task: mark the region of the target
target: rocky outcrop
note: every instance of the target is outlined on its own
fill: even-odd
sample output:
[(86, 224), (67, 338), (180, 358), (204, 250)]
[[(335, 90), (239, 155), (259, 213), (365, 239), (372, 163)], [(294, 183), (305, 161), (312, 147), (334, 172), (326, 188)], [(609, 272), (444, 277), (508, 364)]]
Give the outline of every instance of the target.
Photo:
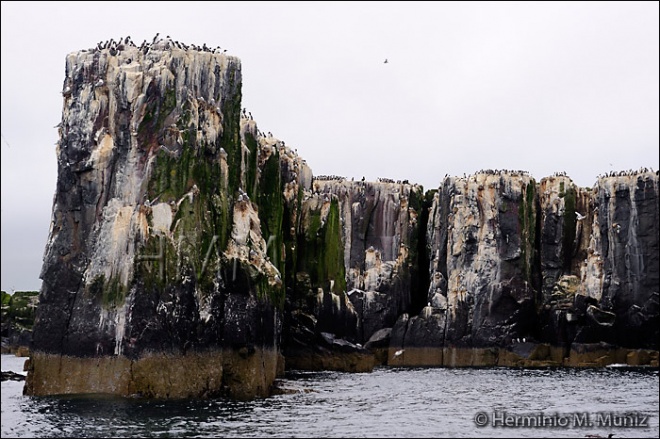
[(30, 347), (32, 342), (32, 331), (35, 317), (35, 313), (38, 303), (38, 291), (17, 291), (10, 295), (2, 290), (2, 354), (14, 354), (18, 356), (28, 356)]
[(373, 352), (374, 354), (376, 364), (383, 365), (387, 364), (389, 345), (390, 347), (392, 328), (383, 328), (373, 334), (372, 335), (364, 346), (369, 351)]
[[(644, 169), (638, 172), (613, 173), (600, 178), (593, 189), (578, 188), (567, 176), (560, 174), (536, 182), (522, 172), (486, 172), (463, 178), (447, 178), (435, 195), (427, 226), (427, 238), (430, 261), (428, 307), (418, 315), (400, 317), (394, 328), (390, 353), (402, 352), (397, 356), (390, 356), (389, 364), (404, 365), (569, 365), (594, 365), (589, 352), (598, 351), (600, 363), (624, 362), (631, 349), (658, 350), (658, 174)], [(421, 359), (406, 354), (421, 347), (424, 351)], [(522, 355), (521, 345), (531, 347)], [(436, 319), (438, 323), (429, 323), (429, 317)]]
[(1, 380), (4, 381), (24, 381), (26, 376), (12, 371), (2, 371), (1, 374)]
[(424, 193), (420, 185), (381, 179), (377, 182), (351, 181), (336, 176), (314, 176), (303, 158), (281, 140), (261, 132), (250, 114), (241, 109), (241, 61), (208, 48), (182, 45), (167, 39), (137, 47), (130, 42), (105, 44), (95, 50), (72, 53), (67, 57), (63, 112), (58, 145), (58, 176), (49, 241), (46, 248), (26, 391), (34, 395), (93, 392), (175, 398), (226, 395), (242, 398), (267, 395), (286, 358), (289, 368), (370, 371), (376, 361), (396, 365), (586, 365), (623, 359), (632, 363), (657, 362), (658, 336), (658, 174), (644, 170), (601, 177), (593, 189), (578, 188), (567, 176), (560, 174), (537, 181), (522, 171), (484, 171), (462, 178), (446, 177), (439, 188)]

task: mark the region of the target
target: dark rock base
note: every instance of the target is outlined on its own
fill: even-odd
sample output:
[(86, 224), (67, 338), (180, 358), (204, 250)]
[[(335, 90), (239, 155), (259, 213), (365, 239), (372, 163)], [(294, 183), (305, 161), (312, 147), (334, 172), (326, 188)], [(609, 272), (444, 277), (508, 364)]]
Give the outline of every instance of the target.
[(24, 381), (25, 379), (25, 375), (19, 374), (12, 371), (2, 371), (1, 374), (1, 381)]
[(291, 370), (321, 371), (325, 370), (347, 372), (371, 372), (375, 365), (375, 359), (374, 355), (367, 353), (354, 352), (348, 353), (335, 352), (327, 354), (321, 353), (314, 353), (310, 355), (294, 356), (286, 356), (286, 369)]
[(29, 357), (30, 355), (30, 348), (27, 346), (7, 346), (3, 345), (2, 348), (1, 353), (4, 354), (12, 354), (18, 357)]
[(24, 391), (26, 395), (89, 394), (93, 393), (154, 398), (200, 398), (226, 395), (238, 399), (248, 399), (268, 396), (278, 371), (279, 353), (275, 350), (257, 349), (249, 357), (239, 352), (227, 351), (192, 353), (184, 355), (158, 354), (144, 356), (134, 361), (122, 356), (111, 356), (92, 358), (84, 358), (38, 353), (33, 354), (27, 365), (28, 374)]
[(439, 348), (435, 347), (398, 349), (390, 348), (388, 352), (387, 365), (393, 367), (558, 367), (602, 367), (610, 365), (641, 366), (658, 367), (659, 352), (652, 350), (629, 349), (598, 344), (587, 344), (575, 345), (567, 352), (561, 347), (551, 346), (546, 344), (524, 343), (506, 348)]

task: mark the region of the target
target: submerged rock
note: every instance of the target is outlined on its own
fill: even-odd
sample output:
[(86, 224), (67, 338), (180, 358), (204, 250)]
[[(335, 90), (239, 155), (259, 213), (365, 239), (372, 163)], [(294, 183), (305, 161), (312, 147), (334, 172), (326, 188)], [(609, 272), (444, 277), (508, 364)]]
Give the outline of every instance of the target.
[(1, 373), (2, 381), (9, 381), (7, 380), (16, 381), (24, 381), (26, 376), (12, 371), (2, 371)]

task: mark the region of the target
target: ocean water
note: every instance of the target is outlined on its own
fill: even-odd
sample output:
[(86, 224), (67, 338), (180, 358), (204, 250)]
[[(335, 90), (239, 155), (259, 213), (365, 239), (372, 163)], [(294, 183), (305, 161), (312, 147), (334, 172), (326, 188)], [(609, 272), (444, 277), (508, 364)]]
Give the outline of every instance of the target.
[[(22, 395), (23, 382), (2, 381), (2, 437), (224, 437), (251, 437), (264, 436), (287, 437), (584, 437), (589, 434), (615, 433), (615, 437), (659, 437), (659, 378), (658, 369), (605, 368), (601, 369), (477, 369), (415, 368), (411, 369), (377, 368), (372, 373), (354, 374), (331, 372), (290, 372), (280, 385), (295, 392), (249, 402), (238, 402), (225, 399), (172, 401), (128, 399), (104, 396), (28, 397)], [(21, 371), (25, 359), (2, 355), (2, 370)]]

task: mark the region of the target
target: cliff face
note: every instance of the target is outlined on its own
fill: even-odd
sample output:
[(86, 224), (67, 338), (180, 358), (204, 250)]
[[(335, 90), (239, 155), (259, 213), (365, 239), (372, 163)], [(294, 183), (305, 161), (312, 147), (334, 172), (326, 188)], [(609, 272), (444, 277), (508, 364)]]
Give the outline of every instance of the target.
[[(396, 365), (481, 365), (508, 364), (530, 356), (554, 364), (575, 364), (582, 361), (570, 357), (575, 349), (584, 354), (582, 345), (605, 344), (612, 347), (658, 349), (658, 174), (642, 170), (600, 178), (592, 190), (579, 188), (565, 175), (543, 178), (539, 184), (523, 173), (487, 172), (461, 179), (447, 178), (434, 196), (427, 226), (427, 239), (430, 261), (428, 305), (417, 316), (403, 315), (393, 329), (389, 363)], [(516, 345), (522, 340), (549, 345), (547, 352), (520, 351)], [(518, 350), (514, 356), (499, 349)], [(601, 358), (617, 362), (602, 352)]]
[(163, 39), (153, 45), (111, 44), (109, 48), (73, 53), (67, 57), (63, 112), (58, 149), (58, 176), (50, 235), (45, 255), (26, 392), (34, 395), (95, 392), (162, 397), (192, 397), (228, 394), (242, 399), (267, 394), (277, 374), (283, 370), (283, 352), (290, 368), (370, 371), (374, 358), (361, 344), (377, 349), (380, 361), (395, 365), (580, 365), (584, 360), (626, 362), (605, 352), (612, 347), (657, 349), (659, 300), (658, 173), (644, 171), (602, 177), (592, 189), (578, 188), (563, 174), (537, 181), (523, 172), (488, 171), (461, 178), (446, 178), (438, 189), (423, 193), (422, 187), (403, 181), (354, 182), (337, 177), (316, 177), (298, 153), (270, 134), (264, 135), (241, 107), (240, 60), (206, 49), (188, 48)]
[[(400, 319), (393, 331), (393, 349), (406, 348), (403, 356), (395, 358), (395, 364), (442, 364), (442, 355), (426, 348), (441, 348), (446, 345), (465, 347), (499, 346), (510, 342), (512, 337), (529, 331), (534, 313), (535, 294), (532, 284), (532, 269), (534, 256), (535, 182), (529, 176), (522, 174), (493, 174), (483, 173), (464, 178), (447, 178), (434, 196), (427, 226), (430, 282), (427, 305), (418, 316)], [(419, 349), (426, 349), (426, 355), (433, 358), (420, 358)]]
[(315, 199), (336, 200), (341, 227), (340, 231), (342, 260), (346, 277), (345, 288), (361, 324), (352, 335), (362, 342), (366, 341), (379, 329), (392, 326), (400, 314), (410, 309), (419, 273), (417, 249), (420, 228), (418, 218), (421, 213), (422, 188), (416, 185), (390, 182), (350, 182), (343, 179), (314, 180), (313, 194), (307, 202), (312, 203)]
[(650, 172), (639, 172), (600, 178), (594, 188), (589, 190), (575, 187), (568, 177), (542, 179), (540, 187), (540, 201), (542, 208), (541, 253), (542, 287), (544, 311), (541, 316), (544, 323), (542, 333), (550, 342), (558, 344), (605, 342), (621, 346), (657, 348), (658, 298), (658, 176)]
[(447, 304), (449, 311), (446, 336), (450, 342), (461, 345), (480, 346), (499, 344), (516, 335), (529, 331), (530, 324), (528, 320), (533, 313), (534, 293), (531, 283), (531, 271), (533, 255), (533, 227), (535, 182), (526, 175), (500, 175), (478, 174), (465, 180), (459, 179), (452, 181), (450, 191), (453, 195), (447, 220)]
[(419, 281), (418, 241), (420, 228), (418, 218), (421, 210), (422, 190), (420, 186), (384, 181), (374, 183), (348, 181), (340, 177), (321, 177), (314, 180), (310, 188), (305, 188), (300, 195), (300, 212), (295, 250), (294, 275), (287, 293), (291, 311), (285, 330), (285, 353), (287, 364), (297, 368), (314, 369), (370, 370), (374, 359), (366, 358), (360, 346), (379, 330), (392, 327), (400, 314), (409, 310)]
[(611, 325), (611, 331), (604, 333), (578, 333), (577, 339), (587, 341), (600, 338), (611, 343), (626, 346), (658, 347), (659, 329), (659, 298), (660, 270), (658, 241), (660, 228), (658, 202), (658, 175), (651, 172), (601, 178), (594, 189), (593, 202), (594, 209), (591, 216), (591, 235), (586, 250), (586, 256), (580, 267), (581, 284), (577, 293), (589, 299), (595, 299), (597, 308), (614, 313), (612, 321), (588, 306), (586, 313), (592, 322), (597, 324), (596, 328)]

